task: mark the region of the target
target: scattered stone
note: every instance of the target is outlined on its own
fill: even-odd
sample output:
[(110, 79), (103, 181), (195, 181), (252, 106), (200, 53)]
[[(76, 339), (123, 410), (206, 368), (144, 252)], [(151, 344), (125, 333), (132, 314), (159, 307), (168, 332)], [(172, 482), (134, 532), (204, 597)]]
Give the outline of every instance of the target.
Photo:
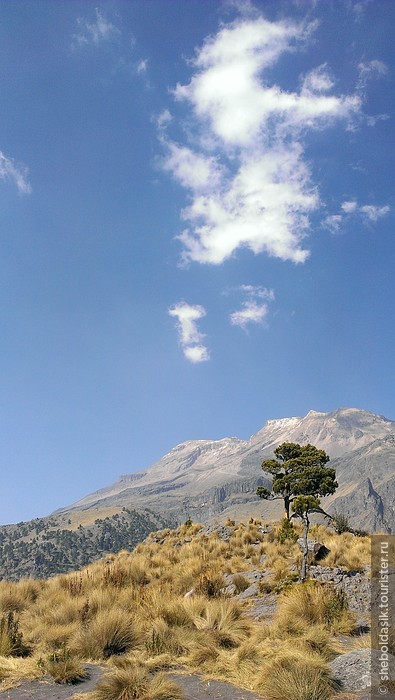
[[(377, 650), (365, 649), (357, 649), (336, 657), (330, 664), (332, 676), (339, 689), (346, 692), (355, 692), (369, 690), (379, 684), (375, 681), (376, 671), (379, 667), (381, 653)], [(390, 665), (390, 677), (394, 678), (395, 664), (395, 658), (390, 653), (387, 658)]]
[(258, 583), (255, 582), (235, 597), (240, 600), (245, 600), (249, 598), (257, 596), (259, 593), (259, 587)]
[(199, 531), (198, 535), (204, 535), (209, 536), (216, 535), (225, 542), (229, 542), (230, 539), (234, 531), (234, 528), (223, 525), (206, 525)]
[[(314, 540), (308, 540), (307, 542), (308, 548), (308, 552), (313, 555), (316, 561), (322, 560), (328, 554), (330, 550), (322, 543)], [(298, 538), (297, 543), (302, 551), (304, 550), (304, 542), (303, 538)]]
[(333, 583), (335, 589), (344, 593), (347, 600), (350, 611), (359, 616), (361, 624), (365, 623), (369, 620), (368, 612), (371, 607), (371, 589), (369, 573), (369, 569), (367, 566), (363, 571), (357, 570), (348, 570), (343, 567), (324, 567), (319, 565), (313, 566), (310, 567), (310, 578), (320, 581)]
[(270, 593), (259, 598), (255, 598), (251, 603), (250, 607), (245, 610), (245, 615), (252, 618), (255, 621), (260, 621), (269, 622), (274, 616), (277, 609), (278, 601), (278, 595)]

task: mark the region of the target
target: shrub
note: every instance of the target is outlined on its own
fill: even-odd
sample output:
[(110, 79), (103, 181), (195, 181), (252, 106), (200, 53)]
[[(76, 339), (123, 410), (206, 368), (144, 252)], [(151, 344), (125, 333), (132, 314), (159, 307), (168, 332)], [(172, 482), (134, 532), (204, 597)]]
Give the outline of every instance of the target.
[(295, 529), (294, 525), (291, 521), (285, 518), (281, 522), (280, 527), (278, 533), (279, 542), (284, 545), (288, 541), (292, 543), (296, 542), (298, 538), (298, 534)]
[(332, 518), (331, 523), (337, 534), (340, 534), (351, 531), (351, 529), (348, 517), (344, 514), (340, 513), (335, 513)]
[(19, 620), (15, 617), (13, 612), (3, 615), (0, 619), (0, 656), (22, 656), (26, 655), (28, 651), (22, 640), (22, 634), (19, 630)]
[(108, 658), (114, 655), (120, 655), (128, 652), (132, 649), (140, 647), (143, 642), (143, 635), (141, 630), (137, 624), (125, 614), (123, 610), (116, 608), (111, 610), (99, 612), (95, 618), (88, 623), (87, 627), (79, 631), (74, 639), (70, 643), (71, 648), (82, 658), (103, 659)]
[(332, 689), (327, 674), (311, 665), (298, 659), (291, 662), (278, 661), (271, 663), (260, 684), (260, 690), (272, 700), (329, 700), (332, 694)]
[(181, 690), (177, 684), (167, 678), (165, 674), (160, 673), (150, 679), (147, 670), (129, 660), (125, 661), (109, 672), (97, 685), (93, 693), (93, 700), (182, 700), (183, 694)]
[(45, 670), (52, 676), (56, 683), (63, 684), (74, 684), (80, 682), (86, 678), (87, 674), (85, 670), (77, 659), (73, 658), (69, 650), (64, 646), (61, 651), (54, 652), (50, 655), (45, 663)]

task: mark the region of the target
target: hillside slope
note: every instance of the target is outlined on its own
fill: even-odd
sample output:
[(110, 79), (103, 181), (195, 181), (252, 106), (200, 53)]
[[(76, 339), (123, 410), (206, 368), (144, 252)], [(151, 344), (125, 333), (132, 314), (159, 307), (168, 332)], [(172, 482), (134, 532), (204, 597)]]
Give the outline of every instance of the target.
[(324, 499), (323, 505), (330, 512), (341, 512), (348, 516), (353, 527), (370, 531), (393, 531), (395, 494), (395, 422), (368, 411), (346, 408), (327, 413), (311, 411), (305, 416), (271, 420), (247, 441), (233, 437), (219, 440), (192, 440), (180, 444), (146, 470), (125, 475), (113, 484), (89, 495), (74, 504), (60, 509), (47, 518), (20, 524), (0, 527), (0, 577), (13, 579), (23, 576), (45, 576), (78, 568), (110, 552), (132, 547), (152, 530), (185, 522), (189, 517), (195, 522), (207, 522), (214, 519), (261, 517), (267, 520), (280, 517), (282, 512), (282, 501), (269, 502), (256, 498), (257, 485), (271, 486), (270, 475), (262, 472), (260, 466), (263, 459), (273, 455), (273, 450), (282, 442), (312, 443), (327, 452), (336, 471), (339, 487), (333, 496)]

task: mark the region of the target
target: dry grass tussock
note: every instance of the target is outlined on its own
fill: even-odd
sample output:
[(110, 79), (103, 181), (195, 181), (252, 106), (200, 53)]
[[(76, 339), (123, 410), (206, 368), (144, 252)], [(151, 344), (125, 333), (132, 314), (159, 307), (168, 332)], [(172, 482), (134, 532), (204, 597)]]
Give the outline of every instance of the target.
[[(81, 673), (83, 663), (92, 660), (108, 666), (108, 673), (96, 690), (91, 700), (125, 700), (138, 698), (146, 700), (179, 700), (181, 693), (161, 672), (176, 666), (249, 689), (275, 700), (325, 700), (330, 692), (328, 662), (339, 649), (336, 638), (337, 633), (350, 634), (354, 623), (342, 598), (327, 585), (311, 583), (292, 585), (292, 566), (300, 555), (294, 538), (286, 538), (281, 524), (266, 534), (259, 520), (252, 520), (247, 524), (228, 525), (230, 541), (202, 534), (200, 526), (190, 525), (152, 535), (132, 553), (122, 552), (95, 563), (80, 572), (55, 577), (46, 581), (22, 581), (17, 584), (0, 582), (0, 620), (12, 615), (13, 624), (0, 635), (0, 688), (10, 687), (20, 677), (36, 678), (48, 671), (61, 682), (70, 682)], [(247, 604), (224, 595), (224, 576), (230, 573), (239, 592), (250, 583), (243, 572), (259, 568), (262, 555), (266, 555), (263, 566), (270, 573), (268, 589), (282, 592), (278, 597), (278, 611), (271, 624), (255, 623), (245, 613)], [(330, 546), (333, 559), (352, 562), (353, 554), (362, 562), (366, 560), (368, 548), (364, 538), (356, 538), (348, 533), (339, 536), (319, 525), (314, 535)], [(30, 654), (27, 658), (14, 658), (9, 636), (11, 628), (15, 637)], [(194, 595), (184, 597), (193, 587)], [(301, 534), (296, 525), (294, 536)]]

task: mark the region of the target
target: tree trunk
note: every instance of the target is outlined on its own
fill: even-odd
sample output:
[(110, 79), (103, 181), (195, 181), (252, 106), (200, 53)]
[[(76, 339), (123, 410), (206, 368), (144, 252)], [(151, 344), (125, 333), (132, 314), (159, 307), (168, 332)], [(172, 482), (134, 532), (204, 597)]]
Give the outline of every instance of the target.
[(286, 517), (289, 522), (290, 519), (290, 496), (288, 495), (284, 495), (284, 502), (286, 514)]
[(306, 580), (307, 574), (308, 547), (308, 542), (309, 520), (307, 512), (303, 519), (304, 523), (303, 542), (303, 557), (301, 571), (301, 581), (303, 582)]

